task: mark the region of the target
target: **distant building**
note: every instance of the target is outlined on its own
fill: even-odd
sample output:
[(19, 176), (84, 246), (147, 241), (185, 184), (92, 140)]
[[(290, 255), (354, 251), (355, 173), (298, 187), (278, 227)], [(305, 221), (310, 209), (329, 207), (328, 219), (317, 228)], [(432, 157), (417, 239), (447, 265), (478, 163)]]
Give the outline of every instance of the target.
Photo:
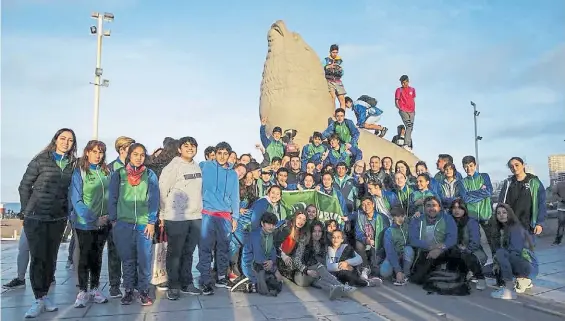
[(560, 154), (556, 155), (550, 155), (548, 158), (548, 167), (549, 171), (550, 185), (553, 186), (559, 182), (565, 181), (565, 154)]

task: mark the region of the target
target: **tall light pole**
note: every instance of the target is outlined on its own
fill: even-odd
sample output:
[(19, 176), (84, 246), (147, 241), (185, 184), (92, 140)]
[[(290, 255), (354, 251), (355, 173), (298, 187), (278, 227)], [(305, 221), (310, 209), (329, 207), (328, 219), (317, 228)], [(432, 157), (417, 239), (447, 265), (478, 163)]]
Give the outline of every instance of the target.
[(93, 12), (91, 15), (92, 18), (97, 20), (97, 26), (91, 26), (90, 29), (91, 34), (97, 36), (97, 50), (96, 61), (95, 76), (93, 84), (94, 86), (94, 108), (93, 131), (93, 139), (98, 139), (99, 104), (100, 96), (100, 86), (107, 87), (109, 86), (109, 80), (101, 78), (103, 71), (101, 67), (102, 41), (103, 37), (107, 37), (110, 36), (110, 30), (103, 30), (103, 21), (112, 22), (115, 16), (111, 13), (105, 13)]
[(477, 171), (479, 171), (480, 173), (479, 166), (479, 158), (478, 143), (483, 137), (478, 135), (477, 122), (477, 117), (481, 114), (479, 113), (481, 112), (477, 111), (476, 105), (472, 100), (470, 103), (473, 108), (474, 114), (474, 132), (475, 152), (475, 157), (477, 164)]

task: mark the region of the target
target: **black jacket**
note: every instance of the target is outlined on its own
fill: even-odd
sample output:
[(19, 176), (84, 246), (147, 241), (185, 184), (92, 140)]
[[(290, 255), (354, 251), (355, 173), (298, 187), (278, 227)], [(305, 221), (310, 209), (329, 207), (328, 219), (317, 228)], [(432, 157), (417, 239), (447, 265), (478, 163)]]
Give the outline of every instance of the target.
[(49, 221), (67, 218), (69, 206), (68, 194), (72, 176), (75, 166), (75, 160), (71, 161), (63, 170), (56, 163), (50, 151), (46, 151), (39, 154), (30, 162), (19, 186), (20, 202), (22, 211), (25, 218), (32, 218), (45, 221)]

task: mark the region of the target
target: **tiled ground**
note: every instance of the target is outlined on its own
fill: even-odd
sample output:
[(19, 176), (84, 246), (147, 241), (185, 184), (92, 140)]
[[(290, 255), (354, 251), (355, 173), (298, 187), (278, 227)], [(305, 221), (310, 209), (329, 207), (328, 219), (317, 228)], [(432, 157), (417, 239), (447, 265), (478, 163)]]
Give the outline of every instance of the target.
[[(286, 286), (277, 298), (231, 293), (219, 289), (214, 296), (184, 297), (177, 301), (169, 301), (159, 292), (152, 307), (142, 307), (137, 304), (122, 307), (116, 299), (106, 304), (89, 306), (83, 309), (72, 308), (76, 293), (73, 271), (64, 270), (68, 244), (63, 244), (60, 249), (56, 275), (57, 285), (52, 287), (51, 294), (61, 310), (54, 313), (44, 313), (38, 320), (85, 320), (139, 321), (162, 320), (204, 320), (208, 321), (247, 320), (251, 321), (268, 320), (452, 320), (522, 320), (549, 321), (565, 319), (565, 246), (551, 248), (548, 243), (552, 238), (542, 238), (539, 243), (540, 275), (531, 294), (522, 296), (515, 302), (493, 300), (489, 296), (490, 290), (481, 292), (475, 291), (469, 297), (442, 297), (428, 294), (415, 285), (400, 287), (388, 285), (378, 288), (364, 289), (355, 293), (351, 298), (332, 301), (320, 290), (299, 288), (291, 285)], [(33, 295), (28, 281), (27, 289), (4, 291), (1, 295), (1, 320), (21, 320), (33, 300)], [(2, 242), (1, 279), (4, 284), (16, 275), (17, 243), (12, 241)], [(105, 263), (102, 274), (103, 290), (107, 291), (107, 271)]]

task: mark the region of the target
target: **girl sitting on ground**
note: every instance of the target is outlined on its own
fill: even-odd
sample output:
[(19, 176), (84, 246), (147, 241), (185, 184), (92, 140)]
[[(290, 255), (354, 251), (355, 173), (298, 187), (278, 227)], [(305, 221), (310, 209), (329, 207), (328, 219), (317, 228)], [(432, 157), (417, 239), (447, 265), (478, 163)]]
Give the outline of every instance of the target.
[[(506, 204), (499, 203), (495, 209), (496, 221), (493, 233), (493, 244), (495, 255), (495, 261), (498, 278), (501, 288), (491, 293), (491, 297), (501, 299), (516, 299), (516, 293), (522, 293), (527, 289), (533, 286), (532, 282), (528, 277), (531, 271), (533, 243), (529, 234), (523, 227), (510, 206)], [(512, 280), (516, 277), (515, 284)]]
[(360, 255), (356, 253), (353, 247), (344, 242), (344, 232), (337, 230), (332, 233), (332, 244), (327, 248), (326, 261), (327, 270), (333, 274), (342, 283), (358, 287), (365, 287), (371, 285), (369, 281), (361, 278), (358, 268), (362, 265), (363, 261)]

